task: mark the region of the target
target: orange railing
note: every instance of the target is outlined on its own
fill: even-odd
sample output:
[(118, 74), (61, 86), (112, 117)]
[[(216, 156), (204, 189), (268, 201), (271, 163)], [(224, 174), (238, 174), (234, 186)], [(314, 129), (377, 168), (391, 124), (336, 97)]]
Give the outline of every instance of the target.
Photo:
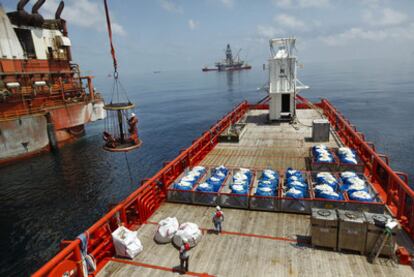
[[(104, 266), (107, 258), (114, 255), (111, 233), (121, 224), (130, 228), (135, 228), (146, 221), (166, 198), (166, 189), (187, 167), (195, 165), (205, 157), (218, 142), (218, 137), (226, 128), (240, 119), (249, 108), (264, 108), (265, 103), (258, 105), (250, 105), (246, 102), (242, 102), (232, 111), (211, 127), (208, 131), (204, 133), (187, 149), (183, 151), (172, 161), (165, 163), (163, 168), (151, 178), (143, 181), (140, 187), (87, 230), (89, 237), (88, 252), (97, 260), (98, 270)], [(373, 145), (365, 140), (364, 136), (332, 106), (330, 102), (324, 99), (321, 103), (316, 104), (324, 113), (345, 144), (355, 149), (365, 164), (365, 173), (380, 194), (380, 196), (395, 216), (400, 220), (401, 224), (413, 240), (414, 238), (414, 192), (408, 185), (408, 179), (406, 174), (393, 171), (388, 164), (388, 158), (377, 153)], [(81, 268), (80, 241), (77, 239), (70, 242), (52, 259), (32, 276), (52, 276), (56, 273), (63, 273), (64, 268), (77, 267), (77, 276), (81, 275)], [(311, 104), (305, 99), (301, 98), (300, 108), (305, 108)]]
[[(114, 253), (111, 234), (119, 224), (132, 228), (136, 227), (145, 222), (155, 211), (165, 199), (166, 195), (166, 189), (187, 167), (195, 165), (205, 157), (218, 142), (218, 136), (228, 127), (239, 120), (246, 112), (249, 106), (247, 102), (242, 102), (229, 113), (216, 123), (206, 132), (201, 135), (189, 148), (181, 152), (173, 161), (166, 163), (162, 169), (150, 179), (143, 181), (141, 186), (123, 201), (115, 207), (85, 232), (89, 235), (88, 251), (95, 259), (98, 266), (98, 270), (104, 266), (107, 257), (112, 257)], [(68, 243), (60, 252), (32, 276), (53, 276), (57, 273), (61, 275), (68, 270), (73, 269), (76, 274), (70, 276), (82, 276), (82, 267), (80, 249), (80, 241), (77, 239)]]
[(404, 173), (394, 171), (389, 165), (389, 161), (388, 157), (377, 153), (373, 144), (365, 140), (364, 135), (357, 130), (341, 113), (337, 111), (331, 103), (324, 98), (318, 106), (322, 108), (325, 114), (333, 127), (339, 135), (344, 144), (355, 149), (365, 164), (365, 173), (371, 180), (380, 194), (380, 196), (391, 212), (399, 221), (402, 226), (412, 239), (414, 239), (414, 191), (408, 184), (408, 176)]

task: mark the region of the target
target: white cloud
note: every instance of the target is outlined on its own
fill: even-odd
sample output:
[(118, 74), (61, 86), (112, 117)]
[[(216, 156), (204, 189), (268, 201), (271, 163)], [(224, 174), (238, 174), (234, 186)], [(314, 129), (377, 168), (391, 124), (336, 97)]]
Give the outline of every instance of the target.
[(284, 34), (284, 31), (280, 29), (276, 28), (272, 26), (268, 26), (258, 25), (257, 28), (257, 32), (259, 36), (259, 37), (268, 39), (280, 36)]
[[(62, 14), (62, 18), (66, 19), (71, 25), (75, 25), (81, 27), (94, 29), (100, 31), (106, 31), (106, 24), (105, 13), (102, 5), (92, 1), (88, 0), (78, 0), (76, 1), (66, 2), (65, 7)], [(58, 0), (49, 0), (43, 5), (42, 10), (46, 11), (44, 15), (48, 18), (54, 17), (55, 12), (58, 6)], [(114, 34), (121, 35), (126, 35), (126, 32), (122, 25), (116, 22), (113, 15), (111, 15), (111, 20), (112, 30)]]
[(277, 6), (283, 8), (302, 8), (321, 7), (325, 7), (329, 5), (330, 4), (330, 0), (273, 0), (273, 3)]
[(305, 23), (302, 21), (293, 16), (286, 14), (281, 14), (274, 17), (274, 21), (275, 21), (280, 25), (291, 29), (298, 30), (303, 30), (307, 29)]
[(366, 30), (362, 28), (352, 28), (346, 31), (341, 33), (319, 38), (326, 44), (332, 46), (346, 45), (351, 43), (357, 40), (361, 40), (378, 42), (383, 41), (390, 39), (398, 41), (407, 40), (414, 40), (414, 23), (412, 23), (402, 27), (391, 27), (378, 30)]
[(191, 19), (188, 21), (188, 25), (191, 30), (195, 30), (199, 25), (199, 22), (196, 21), (192, 19)]
[(219, 0), (222, 4), (229, 8), (233, 7), (234, 5), (234, 0)]
[(176, 13), (183, 13), (183, 9), (176, 3), (171, 0), (159, 0), (160, 4), (163, 9), (169, 12)]
[(377, 10), (372, 10), (366, 11), (363, 13), (363, 17), (364, 21), (373, 26), (390, 26), (399, 25), (403, 23), (408, 19), (407, 15), (401, 12), (388, 8), (383, 8), (385, 9)]

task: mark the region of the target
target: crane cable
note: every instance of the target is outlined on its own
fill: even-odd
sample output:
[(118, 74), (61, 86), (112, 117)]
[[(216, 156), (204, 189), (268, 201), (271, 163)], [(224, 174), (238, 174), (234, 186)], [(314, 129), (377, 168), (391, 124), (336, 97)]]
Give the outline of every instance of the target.
[(124, 94), (129, 103), (131, 103), (130, 99), (129, 99), (126, 91), (119, 80), (118, 66), (118, 62), (116, 56), (115, 49), (113, 41), (113, 36), (109, 11), (107, 0), (103, 0), (104, 4), (105, 12), (107, 27), (108, 34), (110, 46), (110, 52), (112, 57), (113, 63), (114, 72), (113, 74), (114, 80), (114, 84), (111, 97), (111, 103), (112, 103), (114, 95), (115, 91), (119, 102), (119, 90), (121, 90)]
[(117, 62), (114, 45), (113, 44), (112, 31), (111, 24), (108, 7), (107, 0), (104, 0), (104, 3), (106, 18), (108, 33), (110, 43), (111, 53), (113, 61), (114, 73), (114, 78), (117, 79), (118, 79)]
[[(115, 50), (113, 42), (113, 38), (112, 31), (111, 22), (109, 14), (109, 10), (107, 2), (107, 0), (104, 0), (104, 5), (106, 18), (108, 34), (110, 45), (110, 50), (113, 61), (113, 65), (114, 71), (113, 75), (114, 79), (114, 83), (112, 91), (111, 100), (111, 104), (113, 100), (114, 92), (116, 91), (118, 99), (119, 101), (119, 87), (123, 90), (128, 101), (131, 102), (128, 97), (125, 90), (122, 85), (119, 81), (118, 66)], [(124, 153), (125, 160), (126, 162), (131, 185), (133, 185), (133, 180), (131, 170), (128, 159), (127, 154), (128, 153)]]

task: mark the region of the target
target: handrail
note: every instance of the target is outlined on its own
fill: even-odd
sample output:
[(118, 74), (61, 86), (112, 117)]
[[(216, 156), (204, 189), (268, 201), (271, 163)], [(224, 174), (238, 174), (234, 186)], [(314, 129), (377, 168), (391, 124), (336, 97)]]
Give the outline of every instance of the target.
[[(408, 234), (410, 238), (414, 240), (414, 204), (414, 190), (408, 184), (408, 176), (404, 173), (393, 171), (389, 164), (388, 157), (377, 153), (372, 143), (365, 141), (363, 136), (357, 131), (355, 127), (338, 112), (328, 100), (322, 98), (321, 107), (345, 144), (353, 147), (358, 150), (361, 157), (365, 162), (367, 173), (378, 190), (382, 199), (386, 204), (389, 210), (399, 221), (402, 227)], [(406, 204), (411, 202), (411, 207)]]
[[(89, 228), (87, 232), (91, 236), (88, 252), (96, 254), (95, 258), (98, 263), (98, 271), (105, 263), (105, 257), (113, 254), (113, 248), (111, 236), (111, 226), (116, 228), (118, 219), (125, 226), (135, 226), (145, 222), (165, 199), (167, 187), (188, 167), (197, 164), (218, 142), (218, 136), (229, 126), (241, 118), (251, 106), (245, 100), (210, 128), (209, 132), (204, 132), (190, 147), (183, 151), (173, 160), (169, 162), (157, 173), (152, 177), (144, 182), (141, 186)], [(342, 139), (349, 145), (353, 146), (361, 153), (365, 163), (371, 170), (372, 178), (379, 178), (376, 171), (377, 167), (383, 168), (388, 176), (386, 188), (380, 186), (384, 202), (396, 206), (391, 209), (411, 238), (414, 238), (414, 208), (406, 209), (403, 205), (407, 196), (414, 200), (414, 191), (399, 176), (406, 178), (405, 174), (394, 172), (374, 149), (370, 143), (365, 141), (352, 125), (332, 106), (328, 100), (324, 99), (316, 106), (322, 108), (334, 128), (336, 128)], [(76, 239), (67, 246), (32, 276), (46, 276), (64, 261), (75, 259), (76, 264), (81, 264), (80, 260), (76, 259), (80, 241)], [(392, 191), (390, 185), (396, 185), (396, 192)], [(391, 192), (387, 191), (387, 187)]]
[[(338, 116), (337, 120), (338, 120), (344, 125), (348, 132), (352, 134), (353, 137), (357, 139), (358, 143), (360, 143), (363, 148), (377, 160), (378, 165), (380, 165), (385, 168), (385, 169), (391, 176), (397, 180), (398, 185), (400, 185), (410, 196), (410, 197), (414, 198), (414, 190), (409, 187), (409, 185), (402, 180), (398, 176), (391, 168), (386, 161), (385, 161), (380, 157), (383, 156), (377, 153), (371, 148), (369, 144), (360, 137), (359, 133), (354, 130), (344, 119), (342, 116)], [(339, 115), (338, 114), (335, 109), (329, 101), (325, 99), (322, 99), (322, 103), (337, 115)]]

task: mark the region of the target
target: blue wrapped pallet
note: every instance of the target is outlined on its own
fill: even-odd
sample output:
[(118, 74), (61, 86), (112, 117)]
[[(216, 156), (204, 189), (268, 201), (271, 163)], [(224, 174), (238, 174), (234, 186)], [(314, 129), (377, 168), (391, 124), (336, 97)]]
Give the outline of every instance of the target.
[(350, 170), (362, 173), (364, 170), (364, 165), (359, 158), (355, 150), (351, 149), (347, 147), (342, 147), (337, 150), (337, 154), (339, 158), (339, 170), (342, 171), (348, 171)]
[(231, 183), (227, 188), (227, 192), (220, 194), (220, 200), (221, 206), (227, 207), (240, 208), (248, 208), (249, 201), (248, 194), (250, 190), (251, 183), (253, 176), (251, 169), (241, 168), (234, 172)]
[(313, 171), (320, 171), (324, 170), (329, 171), (336, 171), (337, 169), (338, 163), (333, 153), (327, 146), (323, 145), (316, 145), (311, 148), (312, 159), (311, 160), (311, 166)]
[(339, 191), (339, 183), (337, 179), (329, 172), (320, 172), (318, 173), (317, 173), (315, 178), (316, 182), (316, 186), (314, 188), (315, 196), (316, 198), (320, 198), (328, 200), (345, 200), (341, 191)]
[(307, 179), (306, 174), (298, 170), (288, 168), (285, 174), (285, 179), (284, 188), (285, 192), (282, 199), (280, 201), (280, 208), (282, 211), (300, 213), (309, 213), (312, 205), (311, 201), (306, 200), (309, 196), (309, 188)]
[(251, 197), (250, 202), (250, 209), (260, 210), (271, 211), (279, 210), (278, 200), (274, 197), (278, 196), (278, 191), (280, 178), (278, 172), (270, 169), (263, 170), (257, 183), (257, 186), (254, 193)]

